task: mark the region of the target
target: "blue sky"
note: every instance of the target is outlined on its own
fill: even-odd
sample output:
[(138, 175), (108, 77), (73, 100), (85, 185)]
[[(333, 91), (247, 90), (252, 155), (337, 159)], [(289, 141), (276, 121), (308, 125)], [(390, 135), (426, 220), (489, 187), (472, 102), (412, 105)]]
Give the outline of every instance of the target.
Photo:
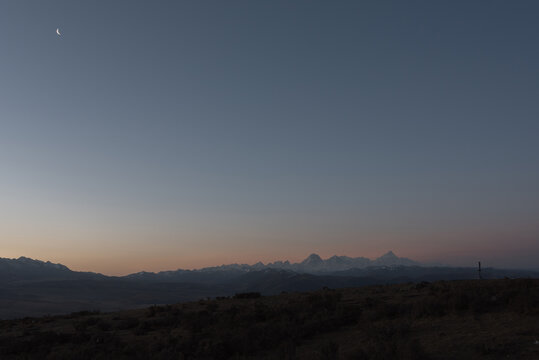
[(59, 261), (72, 267), (114, 273), (281, 259), (299, 260), (312, 252), (374, 257), (391, 249), (401, 256), (465, 265), (480, 259), (495, 266), (534, 266), (539, 255), (539, 150), (538, 93), (539, 89), (538, 4), (532, 1), (374, 1), (366, 2), (282, 1), (21, 1), (0, 3), (0, 196), (0, 214), (6, 224), (0, 228), (0, 243), (5, 257), (28, 256)]

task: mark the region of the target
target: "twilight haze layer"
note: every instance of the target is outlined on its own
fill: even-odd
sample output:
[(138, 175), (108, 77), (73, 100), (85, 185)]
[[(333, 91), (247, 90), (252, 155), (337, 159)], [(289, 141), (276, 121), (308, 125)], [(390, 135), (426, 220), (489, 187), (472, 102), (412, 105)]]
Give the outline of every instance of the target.
[(113, 274), (285, 259), (297, 262), (310, 253), (376, 257), (390, 250), (414, 260), (469, 265), (478, 260), (496, 267), (536, 267), (539, 256), (539, 95), (539, 3), (535, 1), (344, 1), (340, 2), (314, 1), (33, 1), (19, 0), (0, 3), (0, 239), (1, 257), (26, 256), (66, 264), (72, 268)]

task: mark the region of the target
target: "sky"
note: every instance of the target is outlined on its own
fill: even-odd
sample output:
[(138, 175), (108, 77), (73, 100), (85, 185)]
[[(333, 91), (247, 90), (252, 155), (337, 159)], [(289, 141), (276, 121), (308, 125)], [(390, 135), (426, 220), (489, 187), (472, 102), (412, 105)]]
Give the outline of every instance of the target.
[(539, 268), (539, 236), (539, 3), (535, 1), (264, 1), (14, 0), (0, 2), (0, 257), (24, 256), (66, 264), (69, 268), (113, 274), (280, 260), (300, 261), (310, 254), (377, 257), (388, 251), (417, 260), (474, 266), (479, 259), (485, 266)]

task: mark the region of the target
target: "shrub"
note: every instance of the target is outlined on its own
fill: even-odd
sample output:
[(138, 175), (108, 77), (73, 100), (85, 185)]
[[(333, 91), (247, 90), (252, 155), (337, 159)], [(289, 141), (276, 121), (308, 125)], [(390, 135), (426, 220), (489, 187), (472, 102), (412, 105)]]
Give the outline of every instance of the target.
[(258, 292), (246, 292), (244, 293), (236, 293), (233, 298), (238, 299), (247, 299), (260, 298), (261, 296), (262, 295)]

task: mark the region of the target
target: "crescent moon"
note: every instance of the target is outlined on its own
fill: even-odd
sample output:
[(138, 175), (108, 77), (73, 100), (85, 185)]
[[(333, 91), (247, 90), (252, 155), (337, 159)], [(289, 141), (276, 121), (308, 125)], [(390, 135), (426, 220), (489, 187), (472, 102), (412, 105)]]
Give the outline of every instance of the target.
[(59, 28), (58, 29), (57, 27), (56, 32), (59, 37), (61, 34), (59, 30)]

